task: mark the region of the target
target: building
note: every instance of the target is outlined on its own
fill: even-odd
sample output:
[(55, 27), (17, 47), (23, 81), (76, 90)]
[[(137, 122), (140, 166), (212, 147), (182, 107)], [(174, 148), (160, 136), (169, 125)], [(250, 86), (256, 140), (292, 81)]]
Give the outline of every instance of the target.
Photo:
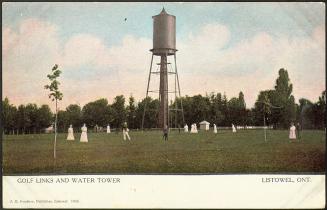
[(209, 130), (210, 124), (210, 123), (206, 121), (203, 121), (199, 123), (200, 125), (200, 130)]
[(53, 133), (54, 131), (54, 126), (53, 125), (49, 126), (49, 127), (44, 129), (44, 132), (47, 133)]

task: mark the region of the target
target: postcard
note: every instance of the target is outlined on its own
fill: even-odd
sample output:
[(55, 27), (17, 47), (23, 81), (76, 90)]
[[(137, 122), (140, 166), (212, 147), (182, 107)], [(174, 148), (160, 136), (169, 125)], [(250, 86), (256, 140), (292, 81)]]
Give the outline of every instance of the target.
[(192, 208), (229, 208), (246, 209), (325, 208), (326, 133), (326, 115), (325, 4), (320, 2), (102, 2), (3, 2), (2, 7), (2, 158), (3, 208), (10, 208)]

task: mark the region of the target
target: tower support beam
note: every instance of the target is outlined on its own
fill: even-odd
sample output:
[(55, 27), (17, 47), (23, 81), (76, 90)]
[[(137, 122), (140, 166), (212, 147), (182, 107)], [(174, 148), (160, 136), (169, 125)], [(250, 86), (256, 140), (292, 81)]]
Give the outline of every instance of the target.
[(159, 119), (159, 128), (163, 128), (167, 125), (169, 128), (168, 114), (169, 116), (168, 103), (168, 83), (167, 64), (167, 55), (161, 55), (160, 72), (160, 84), (159, 88), (160, 98)]

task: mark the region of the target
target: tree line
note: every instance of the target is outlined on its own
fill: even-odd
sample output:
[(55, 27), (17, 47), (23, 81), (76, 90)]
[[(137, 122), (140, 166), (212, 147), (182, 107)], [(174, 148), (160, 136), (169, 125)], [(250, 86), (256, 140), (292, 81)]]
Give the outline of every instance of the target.
[[(226, 94), (218, 93), (211, 93), (204, 96), (200, 95), (188, 96), (182, 97), (170, 102), (170, 108), (174, 109), (176, 104), (182, 100), (185, 123), (189, 125), (193, 123), (198, 123), (205, 120), (218, 126), (230, 126), (233, 124), (242, 126), (249, 125), (262, 126), (264, 118), (267, 125), (271, 125), (277, 129), (288, 128), (291, 122), (300, 122), (303, 128), (308, 129), (320, 129), (325, 128), (326, 124), (326, 91), (323, 91), (316, 103), (304, 98), (299, 99), (299, 103), (296, 103), (293, 94), (292, 96), (293, 87), (290, 81), (287, 70), (280, 68), (274, 89), (268, 90), (260, 91), (258, 95), (257, 100), (253, 108), (247, 108), (242, 90), (239, 92), (238, 97), (227, 98)], [(70, 124), (79, 131), (84, 122), (90, 128), (96, 126), (106, 127), (109, 123), (112, 128), (120, 128), (123, 122), (127, 122), (130, 129), (140, 129), (145, 105), (147, 102), (144, 123), (144, 128), (157, 128), (158, 116), (159, 100), (148, 97), (136, 103), (133, 96), (130, 96), (127, 101), (123, 94), (115, 97), (113, 102), (109, 104), (107, 99), (104, 98), (88, 103), (82, 107), (77, 104), (72, 104), (66, 107), (66, 110), (58, 110), (58, 132), (66, 132)], [(49, 127), (54, 122), (54, 115), (48, 105), (41, 105), (39, 108), (36, 104), (30, 103), (26, 105), (13, 106), (6, 97), (2, 102), (2, 114), (4, 133), (8, 134), (13, 133), (38, 133), (43, 132), (44, 128)], [(180, 111), (172, 110), (170, 113), (170, 127), (184, 127)]]

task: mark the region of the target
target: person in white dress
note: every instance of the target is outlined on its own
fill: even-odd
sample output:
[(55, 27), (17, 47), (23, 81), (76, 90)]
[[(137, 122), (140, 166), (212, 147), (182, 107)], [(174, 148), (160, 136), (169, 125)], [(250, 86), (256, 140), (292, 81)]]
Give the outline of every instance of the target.
[(88, 142), (87, 133), (87, 128), (85, 124), (85, 122), (83, 126), (81, 129), (82, 133), (81, 132), (80, 142)]
[(194, 122), (191, 127), (191, 133), (198, 133), (196, 124)]
[(188, 132), (188, 125), (186, 123), (184, 127), (184, 132)]
[(232, 126), (232, 132), (235, 133), (236, 133), (236, 129), (233, 123)]
[(296, 126), (295, 128), (294, 123), (291, 123), (291, 125), (289, 133), (289, 139), (292, 140), (292, 139), (295, 140), (296, 138)]
[(217, 128), (216, 124), (214, 124), (214, 128), (213, 132), (216, 133), (217, 133)]
[(111, 133), (110, 126), (108, 123), (107, 128), (107, 133)]
[(70, 127), (68, 129), (68, 133), (67, 140), (74, 140), (73, 128), (71, 124)]

